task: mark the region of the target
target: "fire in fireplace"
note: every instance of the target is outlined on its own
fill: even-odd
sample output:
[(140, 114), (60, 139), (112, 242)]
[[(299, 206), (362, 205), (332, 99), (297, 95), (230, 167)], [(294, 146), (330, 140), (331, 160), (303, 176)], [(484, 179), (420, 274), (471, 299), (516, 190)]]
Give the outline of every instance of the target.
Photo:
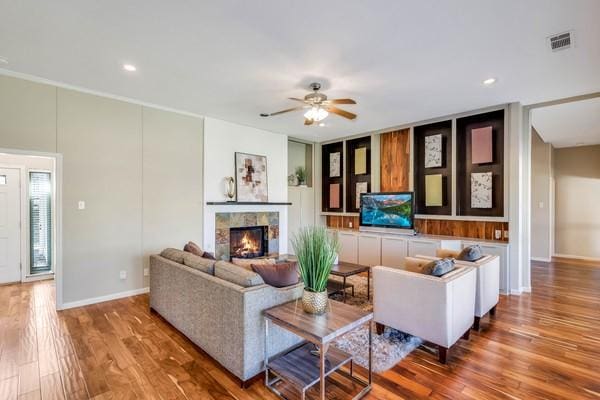
[(253, 227), (240, 227), (230, 228), (230, 256), (237, 258), (253, 258), (265, 256), (268, 252), (268, 226), (255, 226)]

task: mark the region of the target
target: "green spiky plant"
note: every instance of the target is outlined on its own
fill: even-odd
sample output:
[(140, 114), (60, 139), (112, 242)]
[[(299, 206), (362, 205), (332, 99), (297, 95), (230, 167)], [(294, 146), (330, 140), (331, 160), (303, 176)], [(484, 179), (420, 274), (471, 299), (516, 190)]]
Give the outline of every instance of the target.
[(306, 170), (304, 167), (300, 166), (299, 166), (295, 168), (295, 174), (299, 185), (302, 185), (306, 183), (307, 173), (306, 175)]
[(305, 285), (305, 290), (319, 293), (327, 290), (327, 284), (330, 273), (340, 247), (337, 238), (329, 235), (325, 227), (310, 226), (302, 228), (292, 239), (292, 244), (297, 258), (300, 275)]

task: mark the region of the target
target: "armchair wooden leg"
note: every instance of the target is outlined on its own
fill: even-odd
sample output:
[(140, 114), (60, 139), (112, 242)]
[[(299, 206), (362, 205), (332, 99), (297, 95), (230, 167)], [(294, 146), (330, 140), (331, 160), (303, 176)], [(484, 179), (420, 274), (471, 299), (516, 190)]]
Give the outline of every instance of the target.
[(470, 329), (469, 329), (463, 334), (462, 339), (467, 340), (471, 339), (470, 338)]
[(449, 349), (442, 346), (438, 346), (438, 359), (441, 364), (446, 364), (448, 355)]
[(385, 329), (385, 325), (376, 322), (375, 324), (376, 326), (376, 332), (378, 335), (382, 335), (383, 334)]
[(480, 317), (475, 317), (474, 320), (473, 328), (472, 329), (476, 331), (479, 331), (480, 327)]
[(495, 307), (491, 308), (489, 312), (490, 316), (495, 316), (496, 314), (496, 307), (498, 306), (493, 306)]

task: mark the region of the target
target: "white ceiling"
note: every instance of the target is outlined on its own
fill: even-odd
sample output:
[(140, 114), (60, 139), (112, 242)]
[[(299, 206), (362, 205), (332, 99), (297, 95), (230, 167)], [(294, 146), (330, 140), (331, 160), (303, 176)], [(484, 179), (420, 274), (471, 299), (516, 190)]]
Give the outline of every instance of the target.
[[(540, 0), (368, 1), (350, 0), (260, 1), (58, 0), (54, 1), (0, 0), (0, 56), (10, 62), (2, 68), (67, 84), (309, 139), (324, 140), (513, 101), (535, 103), (600, 90), (600, 0)], [(276, 111), (296, 105), (285, 98), (303, 96), (310, 81), (321, 81), (328, 97), (353, 97), (359, 104), (344, 108), (359, 114), (355, 122), (332, 116), (326, 120), (326, 127), (304, 127), (301, 112), (264, 119), (258, 113)], [(574, 28), (577, 47), (552, 54), (545, 37)], [(135, 64), (139, 71), (128, 74), (120, 68), (124, 62)], [(491, 76), (499, 79), (493, 87), (483, 87), (481, 81)]]
[(600, 144), (600, 98), (592, 99), (556, 105), (532, 110), (531, 122), (533, 126), (545, 142), (550, 143), (555, 147), (571, 147), (579, 145), (591, 145)]

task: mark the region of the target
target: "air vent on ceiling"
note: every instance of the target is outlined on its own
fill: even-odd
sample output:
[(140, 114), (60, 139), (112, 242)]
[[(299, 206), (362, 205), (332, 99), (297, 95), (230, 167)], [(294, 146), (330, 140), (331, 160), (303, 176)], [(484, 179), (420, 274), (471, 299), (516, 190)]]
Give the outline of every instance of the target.
[(548, 42), (549, 40), (550, 47), (553, 52), (570, 48), (573, 46), (573, 36), (571, 31), (566, 32), (554, 35), (548, 37)]

